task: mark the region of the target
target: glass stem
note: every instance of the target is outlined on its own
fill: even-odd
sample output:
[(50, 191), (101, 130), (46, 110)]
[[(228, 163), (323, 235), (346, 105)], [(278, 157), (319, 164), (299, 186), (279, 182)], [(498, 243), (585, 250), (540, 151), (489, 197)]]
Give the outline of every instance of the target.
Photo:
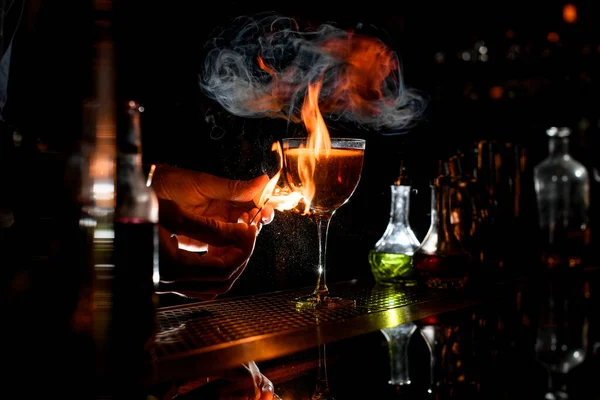
[(314, 293), (316, 296), (318, 301), (321, 301), (328, 293), (328, 288), (326, 284), (326, 258), (327, 238), (330, 221), (333, 213), (315, 213), (315, 219), (317, 224), (318, 234), (318, 250), (319, 254), (318, 263), (318, 276), (316, 288)]
[(320, 344), (318, 347), (319, 354), (317, 374), (317, 380), (315, 390), (312, 397), (312, 400), (320, 400), (327, 399), (329, 395), (329, 386), (327, 374), (326, 357), (326, 349), (325, 344)]

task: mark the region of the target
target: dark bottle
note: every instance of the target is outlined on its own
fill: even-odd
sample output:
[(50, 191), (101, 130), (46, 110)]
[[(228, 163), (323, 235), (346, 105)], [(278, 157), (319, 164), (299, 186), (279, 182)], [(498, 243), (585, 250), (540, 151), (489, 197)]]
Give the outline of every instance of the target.
[(463, 247), (453, 229), (451, 221), (451, 208), (450, 195), (451, 187), (449, 178), (444, 175), (434, 179), (434, 183), (431, 187), (431, 222), (430, 227), (424, 239), (419, 247), (415, 252), (413, 259), (414, 265), (420, 276), (427, 286), (440, 289), (453, 288), (463, 288), (467, 281), (472, 258), (470, 254)]
[(127, 124), (117, 135), (117, 162), (116, 199), (114, 223), (114, 270), (112, 286), (112, 318), (110, 330), (109, 371), (112, 393), (116, 398), (145, 399), (151, 389), (154, 379), (154, 344), (156, 325), (156, 314), (157, 296), (155, 290), (159, 281), (158, 260), (158, 201), (153, 189), (148, 186), (142, 169), (141, 126), (140, 115), (144, 108), (135, 102), (129, 102), (127, 106)]

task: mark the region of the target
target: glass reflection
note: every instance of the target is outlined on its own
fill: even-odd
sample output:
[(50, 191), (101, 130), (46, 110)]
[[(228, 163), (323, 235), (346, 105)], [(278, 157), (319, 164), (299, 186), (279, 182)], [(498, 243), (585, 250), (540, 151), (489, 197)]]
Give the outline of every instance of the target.
[(390, 328), (386, 328), (381, 330), (388, 344), (390, 363), (390, 379), (388, 383), (391, 385), (410, 385), (411, 381), (410, 379), (408, 359), (408, 346), (411, 338), (417, 328), (416, 323), (410, 322)]

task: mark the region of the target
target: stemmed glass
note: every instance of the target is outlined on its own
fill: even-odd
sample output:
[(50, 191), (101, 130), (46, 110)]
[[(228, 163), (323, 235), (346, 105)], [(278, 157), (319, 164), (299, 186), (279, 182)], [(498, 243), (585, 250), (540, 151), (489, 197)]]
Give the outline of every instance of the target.
[(310, 147), (308, 138), (287, 138), (282, 140), (282, 146), (285, 176), (288, 183), (292, 190), (301, 192), (309, 205), (310, 214), (315, 221), (318, 229), (318, 246), (317, 283), (314, 292), (307, 297), (296, 299), (296, 305), (297, 309), (352, 307), (356, 305), (355, 300), (330, 296), (326, 281), (326, 258), (327, 238), (330, 221), (336, 210), (348, 201), (354, 192), (360, 180), (364, 158), (365, 140), (353, 138), (331, 138), (331, 147), (323, 149), (314, 149)]

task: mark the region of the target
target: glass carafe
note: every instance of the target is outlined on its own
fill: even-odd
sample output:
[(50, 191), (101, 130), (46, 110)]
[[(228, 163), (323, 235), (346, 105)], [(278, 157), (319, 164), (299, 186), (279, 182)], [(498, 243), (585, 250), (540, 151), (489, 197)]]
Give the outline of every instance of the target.
[(584, 251), (589, 239), (588, 217), (589, 209), (589, 180), (588, 173), (585, 167), (571, 156), (568, 149), (570, 129), (553, 127), (547, 130), (549, 156), (534, 167), (534, 179), (538, 210), (538, 220), (541, 233), (540, 239), (542, 261), (549, 267), (555, 267), (562, 264), (572, 267), (581, 264)]
[(420, 244), (409, 224), (409, 210), (411, 186), (399, 180), (391, 188), (391, 206), (389, 222), (383, 235), (377, 242), (369, 254), (369, 261), (373, 275), (377, 283), (384, 285), (397, 284), (407, 286), (413, 286), (417, 284), (417, 275), (413, 265), (413, 255)]
[(471, 255), (463, 246), (453, 230), (451, 219), (451, 182), (449, 177), (441, 176), (436, 178), (431, 188), (431, 222), (430, 227), (423, 241), (414, 254), (414, 265), (420, 276), (427, 286), (438, 289), (457, 288), (463, 288), (467, 281), (472, 259)]

